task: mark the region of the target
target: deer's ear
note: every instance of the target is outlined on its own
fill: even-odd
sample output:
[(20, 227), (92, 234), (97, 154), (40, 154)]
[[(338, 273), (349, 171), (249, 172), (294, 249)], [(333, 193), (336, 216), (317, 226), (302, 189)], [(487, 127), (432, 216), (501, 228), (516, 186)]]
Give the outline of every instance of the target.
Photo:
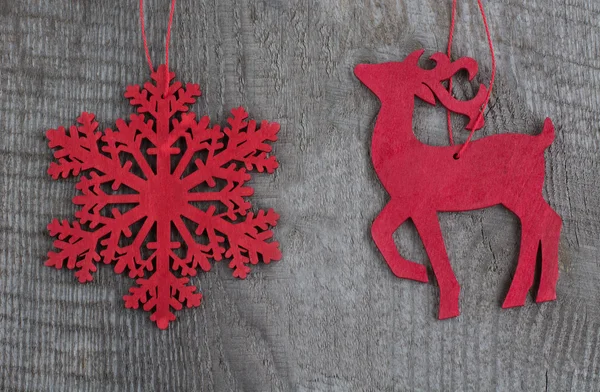
[(416, 96), (426, 102), (432, 105), (436, 105), (436, 101), (435, 96), (429, 87), (424, 84), (420, 84), (419, 88), (417, 89)]

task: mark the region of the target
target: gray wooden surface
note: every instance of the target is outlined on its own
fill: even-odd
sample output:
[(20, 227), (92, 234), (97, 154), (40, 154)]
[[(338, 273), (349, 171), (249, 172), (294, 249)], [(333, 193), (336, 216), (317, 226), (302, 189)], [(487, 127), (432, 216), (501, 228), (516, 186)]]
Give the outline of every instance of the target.
[[(600, 4), (595, 0), (501, 0), (485, 2), (498, 58), (498, 78), (483, 135), (501, 132), (537, 133), (546, 115), (557, 124), (557, 140), (547, 153), (546, 198), (564, 219), (557, 302), (537, 306), (530, 297), (524, 309), (501, 310), (500, 305), (515, 267), (520, 229), (515, 217), (502, 208), (439, 216), (451, 260), (462, 287), (460, 318), (437, 321), (438, 292), (435, 284), (421, 284), (394, 278), (368, 235), (371, 222), (388, 200), (372, 169), (368, 150), (378, 107), (377, 99), (353, 77), (352, 68), (356, 63), (400, 59), (420, 46), (431, 52), (445, 49), (451, 0), (178, 0), (173, 32), (171, 64), (180, 81), (200, 83), (204, 94), (193, 110), (221, 122), (230, 108), (244, 104), (255, 118), (279, 121), (283, 127), (274, 150), (282, 165), (275, 176), (255, 176), (255, 207), (274, 207), (283, 217), (275, 232), (285, 255), (280, 263), (257, 267), (246, 281), (234, 280), (224, 263), (194, 280), (206, 294), (201, 308), (181, 311), (168, 331), (159, 331), (144, 312), (124, 309), (122, 299), (132, 281), (103, 265), (92, 284), (80, 285), (68, 270), (57, 271), (41, 265), (52, 241), (44, 227), (54, 217), (71, 219), (75, 209), (69, 200), (75, 195), (74, 180), (53, 182), (45, 173), (52, 156), (43, 135), (47, 128), (72, 124), (82, 110), (94, 111), (104, 128), (132, 112), (122, 95), (127, 85), (146, 81), (149, 75), (141, 44), (137, 0), (0, 0), (0, 390), (164, 391), (349, 391), (353, 390), (482, 391), (600, 391), (600, 190), (600, 58)], [(482, 67), (479, 81), (487, 84), (490, 75), (489, 56), (476, 1), (460, 1), (455, 54), (477, 57)], [(420, 140), (440, 146), (447, 143), (443, 109), (420, 106), (414, 123)], [(162, 59), (168, 0), (147, 0), (148, 36), (155, 64)], [(413, 226), (400, 228), (396, 240), (404, 255), (428, 263)]]

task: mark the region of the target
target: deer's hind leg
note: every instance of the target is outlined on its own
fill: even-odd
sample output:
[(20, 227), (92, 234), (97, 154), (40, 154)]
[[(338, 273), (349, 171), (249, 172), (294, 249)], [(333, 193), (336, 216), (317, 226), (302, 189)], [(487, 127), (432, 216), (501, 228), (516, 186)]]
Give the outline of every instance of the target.
[(531, 216), (514, 211), (518, 215), (521, 221), (521, 242), (516, 270), (508, 292), (502, 307), (507, 308), (523, 306), (525, 304), (527, 295), (533, 284), (535, 273), (536, 260), (540, 242), (540, 233), (539, 229), (532, 221)]
[(541, 244), (542, 254), (542, 275), (538, 292), (537, 303), (556, 299), (555, 288), (558, 272), (558, 246), (561, 224), (560, 218), (540, 195), (539, 201), (532, 204), (514, 206), (511, 210), (519, 217), (522, 225), (521, 243), (516, 271), (508, 293), (502, 308), (524, 306), (527, 295), (533, 284), (538, 251)]
[(393, 233), (410, 217), (408, 209), (400, 203), (391, 200), (384, 208), (373, 223), (371, 231), (374, 240), (378, 248), (384, 257), (388, 265), (392, 271), (397, 277), (424, 282), (428, 281), (427, 271), (425, 266), (405, 259), (400, 255), (393, 239)]
[(459, 303), (460, 287), (452, 268), (448, 257), (436, 211), (432, 210), (430, 211), (423, 211), (413, 219), (420, 235), (434, 271), (440, 290), (440, 296), (439, 319), (443, 319), (456, 317), (460, 314), (459, 309)]
[(538, 293), (536, 299), (537, 303), (551, 301), (556, 299), (556, 287), (559, 269), (558, 262), (558, 256), (560, 235), (562, 224), (562, 220), (558, 214), (544, 201), (545, 210), (544, 213), (545, 218), (542, 229), (543, 231), (541, 240), (542, 256), (542, 268)]

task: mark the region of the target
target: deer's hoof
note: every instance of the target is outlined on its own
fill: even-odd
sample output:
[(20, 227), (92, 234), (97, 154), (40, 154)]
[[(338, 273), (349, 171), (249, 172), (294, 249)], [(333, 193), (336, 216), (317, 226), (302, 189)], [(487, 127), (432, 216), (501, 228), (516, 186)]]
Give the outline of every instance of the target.
[(508, 297), (507, 297), (502, 306), (503, 309), (507, 309), (511, 308), (520, 307), (524, 306), (525, 302), (525, 299), (520, 300), (510, 296)]
[(549, 291), (544, 293), (540, 292), (539, 292), (537, 296), (536, 301), (538, 303), (548, 302), (556, 300), (557, 296), (555, 291)]
[(457, 306), (440, 306), (439, 314), (438, 317), (440, 320), (458, 317), (460, 314), (460, 312)]
[(426, 283), (428, 282), (428, 277), (427, 270), (425, 266), (417, 263), (409, 262), (397, 268), (393, 268), (392, 271), (397, 277), (416, 281)]
[(460, 287), (456, 281), (451, 290), (446, 287), (440, 287), (440, 305), (438, 318), (441, 319), (439, 320), (457, 317), (460, 315), (459, 307), (459, 303)]

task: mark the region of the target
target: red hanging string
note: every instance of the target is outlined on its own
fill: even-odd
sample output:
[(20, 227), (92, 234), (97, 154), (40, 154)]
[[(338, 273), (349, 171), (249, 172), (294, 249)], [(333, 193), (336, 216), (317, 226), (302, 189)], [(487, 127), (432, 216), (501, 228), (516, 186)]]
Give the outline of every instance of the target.
[[(140, 20), (141, 24), (142, 36), (146, 58), (151, 72), (154, 72), (154, 68), (151, 59), (150, 55), (146, 36), (144, 19), (144, 15), (143, 8), (144, 10), (143, 0), (140, 0), (139, 6), (140, 12)], [(170, 38), (172, 26), (176, 0), (172, 0), (170, 10), (169, 21), (167, 29), (165, 49), (165, 70), (168, 75), (169, 63), (169, 50)], [(168, 82), (165, 86), (165, 90), (163, 96), (166, 96), (168, 89)]]
[(149, 52), (146, 35), (145, 30), (144, 13), (143, 0), (140, 0), (139, 6), (140, 14), (140, 20), (141, 24), (142, 36), (145, 52), (146, 58), (150, 69), (153, 74), (154, 69)]
[(166, 37), (166, 41), (165, 56), (166, 58), (165, 63), (168, 74), (169, 64), (169, 46), (172, 26), (175, 7), (176, 0), (172, 0), (171, 5), (170, 11), (169, 20)]
[[(457, 4), (457, 0), (453, 0), (452, 6), (451, 19), (451, 23), (449, 33), (448, 43), (447, 50), (447, 55), (449, 59), (451, 59), (452, 45), (455, 27), (456, 10)], [(453, 132), (452, 128), (451, 115), (451, 111), (447, 109), (447, 119), (448, 133), (450, 145), (454, 145)], [(449, 80), (448, 90), (451, 96), (452, 92), (453, 83), (452, 76)]]
[[(492, 70), (489, 87), (486, 99), (480, 110), (480, 112), (475, 124), (479, 123), (490, 100), (495, 79), (496, 69), (496, 65), (495, 54), (486, 15), (483, 7), (482, 0), (477, 0), (485, 29), (486, 35), (491, 56)], [(457, 4), (457, 0), (453, 0), (452, 9), (452, 13), (450, 29), (447, 53), (450, 58), (455, 25), (456, 10)], [(466, 141), (455, 156), (458, 159), (470, 143), (476, 129), (475, 127), (471, 131)], [(450, 112), (448, 110), (447, 117), (448, 129), (450, 144), (454, 146), (454, 144)], [(449, 84), (449, 92), (452, 93), (452, 80), (450, 77)]]

